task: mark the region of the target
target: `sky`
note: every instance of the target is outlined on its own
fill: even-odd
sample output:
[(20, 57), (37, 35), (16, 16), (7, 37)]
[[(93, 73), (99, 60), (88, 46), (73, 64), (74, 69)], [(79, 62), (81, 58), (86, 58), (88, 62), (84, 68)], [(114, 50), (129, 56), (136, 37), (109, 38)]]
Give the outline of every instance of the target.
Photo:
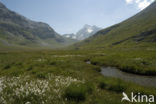
[(57, 32), (61, 34), (75, 33), (80, 29), (86, 24), (100, 26), (98, 27), (105, 28), (114, 24), (116, 24), (134, 15), (142, 10), (151, 4), (154, 0), (0, 0), (0, 1), (10, 9), (32, 20), (37, 21), (44, 22), (48, 24)]

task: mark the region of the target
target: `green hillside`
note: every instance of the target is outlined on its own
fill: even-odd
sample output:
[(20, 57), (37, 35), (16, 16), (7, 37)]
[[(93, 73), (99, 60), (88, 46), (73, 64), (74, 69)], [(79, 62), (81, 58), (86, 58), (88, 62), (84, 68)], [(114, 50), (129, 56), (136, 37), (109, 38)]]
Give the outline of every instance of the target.
[(96, 33), (95, 35), (88, 39), (79, 43), (75, 44), (76, 47), (88, 49), (93, 49), (97, 48), (100, 49), (110, 47), (131, 47), (151, 47), (155, 48), (156, 42), (156, 2), (155, 2), (149, 6), (149, 7), (132, 17), (120, 23), (102, 30)]
[(93, 64), (103, 66), (103, 65), (108, 66), (113, 66), (119, 68), (120, 70), (128, 72), (137, 74), (150, 75), (156, 75), (156, 46), (156, 2), (155, 2), (139, 13), (132, 17), (120, 23), (107, 28), (100, 31), (91, 37), (85, 40), (75, 44), (71, 47), (77, 50), (83, 50), (81, 51), (88, 50), (94, 50), (96, 55), (97, 54), (101, 54), (98, 57), (94, 56), (89, 59)]

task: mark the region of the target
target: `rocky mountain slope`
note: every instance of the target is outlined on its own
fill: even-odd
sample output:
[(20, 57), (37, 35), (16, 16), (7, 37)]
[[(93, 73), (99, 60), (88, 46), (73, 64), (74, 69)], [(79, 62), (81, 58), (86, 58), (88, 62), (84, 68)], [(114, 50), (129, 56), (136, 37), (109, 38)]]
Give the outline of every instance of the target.
[(91, 36), (100, 30), (102, 29), (96, 26), (93, 26), (89, 25), (85, 24), (87, 25), (83, 25), (85, 26), (81, 29), (75, 34), (66, 34), (62, 36), (64, 36), (71, 39), (82, 40), (83, 40)]
[(48, 24), (40, 22), (36, 22), (28, 19), (23, 16), (22, 16), (17, 13), (10, 10), (4, 5), (1, 2), (0, 5), (0, 40), (1, 44), (0, 46), (7, 47), (11, 46), (11, 47), (15, 46), (34, 47), (42, 47), (55, 48), (70, 44), (74, 42), (74, 40), (68, 39), (63, 37), (54, 31)]

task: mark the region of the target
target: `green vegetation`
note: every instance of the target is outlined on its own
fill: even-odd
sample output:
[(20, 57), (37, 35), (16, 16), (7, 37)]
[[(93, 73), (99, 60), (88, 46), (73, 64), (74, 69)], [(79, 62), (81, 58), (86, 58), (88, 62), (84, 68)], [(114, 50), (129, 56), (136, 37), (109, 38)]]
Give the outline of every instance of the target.
[[(0, 22), (0, 27), (3, 27), (0, 30), (0, 42), (4, 43), (0, 45), (0, 104), (126, 104), (132, 104), (129, 102), (121, 102), (122, 92), (124, 92), (129, 95), (131, 92), (156, 96), (156, 87), (149, 87), (141, 86), (137, 84), (123, 81), (124, 80), (104, 76), (100, 74), (100, 67), (105, 66), (110, 66), (119, 68), (120, 70), (132, 73), (144, 75), (156, 75), (156, 48), (155, 37), (156, 33), (155, 29), (156, 25), (156, 13), (155, 15), (156, 7), (156, 1), (152, 5), (140, 13), (129, 19), (119, 24), (110, 27), (100, 31), (92, 37), (79, 43), (75, 44), (68, 48), (72, 50), (44, 50), (37, 45), (40, 50), (35, 50), (31, 48), (25, 48), (29, 44), (32, 47), (36, 46), (36, 43), (40, 43), (45, 42), (53, 45), (53, 48), (55, 48), (63, 44), (64, 44), (65, 40), (60, 37), (44, 23), (39, 23), (33, 22), (35, 29), (33, 30), (29, 29), (26, 32), (24, 27), (23, 27), (18, 24), (26, 19), (18, 15), (12, 11), (13, 17), (9, 15), (10, 20), (15, 22)], [(8, 32), (15, 35), (12, 37), (8, 36)], [(19, 17), (20, 21), (16, 21), (15, 16)], [(1, 16), (5, 15), (5, 12), (0, 14)], [(50, 32), (55, 33), (49, 36)], [(91, 64), (86, 63), (90, 60)], [(28, 23), (31, 22), (27, 20)], [(7, 10), (6, 8), (3, 9)], [(59, 41), (60, 45), (58, 43)]]
[(71, 84), (67, 87), (65, 91), (65, 96), (64, 94), (65, 98), (67, 98), (69, 100), (81, 101), (85, 100), (88, 93), (91, 94), (92, 90), (93, 90), (91, 85), (80, 83), (73, 83)]
[(146, 75), (156, 75), (156, 63), (155, 65), (156, 59), (156, 54), (155, 56), (156, 51), (154, 50), (149, 50), (136, 48), (135, 50), (131, 51), (131, 49), (114, 49), (104, 50), (99, 51), (99, 55), (101, 53), (102, 55), (90, 57), (90, 59), (91, 63), (95, 65), (106, 66), (111, 66), (119, 68), (120, 70), (132, 73)]
[(102, 30), (96, 33), (96, 34), (89, 38), (81, 42), (77, 43), (70, 47), (71, 49), (80, 50), (94, 50), (95, 53), (100, 54), (101, 54), (101, 56), (91, 57), (90, 58), (91, 63), (95, 65), (100, 65), (100, 66), (104, 65), (109, 66), (113, 66), (118, 68), (123, 71), (137, 74), (146, 75), (156, 75), (156, 54), (155, 56), (156, 50), (156, 11), (156, 2), (155, 2), (139, 13), (132, 17), (120, 23)]
[(118, 92), (118, 93), (123, 92), (127, 89), (125, 88), (128, 88), (127, 84), (123, 84), (121, 80), (117, 80), (115, 79), (113, 80), (108, 78), (108, 79), (99, 78), (98, 80), (99, 82), (99, 88), (104, 89), (106, 89), (112, 91)]
[[(144, 87), (136, 84), (123, 81), (122, 80), (109, 77), (105, 77), (100, 74), (96, 69), (100, 67), (91, 64), (87, 64), (86, 61), (90, 59), (91, 60), (99, 59), (99, 57), (103, 58), (106, 56), (112, 55), (113, 53), (110, 54), (110, 50), (106, 55), (106, 51), (101, 53), (101, 51), (93, 51), (63, 50), (56, 51), (54, 50), (49, 51), (44, 50), (44, 51), (19, 52), (0, 52), (0, 80), (1, 84), (0, 85), (1, 91), (0, 96), (1, 96), (0, 100), (3, 104), (5, 102), (13, 104), (20, 104), (27, 103), (40, 104), (44, 103), (49, 104), (53, 103), (56, 104), (63, 104), (61, 103), (70, 104), (88, 104), (92, 103), (105, 104), (121, 104), (122, 92), (123, 91), (129, 94), (132, 92), (139, 92), (143, 94), (152, 94), (156, 95), (156, 88)], [(97, 63), (97, 64), (103, 64), (101, 63)], [(123, 104), (126, 102), (122, 102)]]
[(153, 3), (153, 4), (144, 10), (132, 17), (120, 23), (102, 30), (98, 32), (93, 36), (81, 42), (75, 44), (75, 45), (72, 46), (77, 49), (96, 49), (115, 48), (113, 47), (118, 48), (139, 48), (137, 47), (153, 49), (155, 50), (156, 42), (156, 20), (156, 12), (155, 14), (156, 8), (156, 2)]

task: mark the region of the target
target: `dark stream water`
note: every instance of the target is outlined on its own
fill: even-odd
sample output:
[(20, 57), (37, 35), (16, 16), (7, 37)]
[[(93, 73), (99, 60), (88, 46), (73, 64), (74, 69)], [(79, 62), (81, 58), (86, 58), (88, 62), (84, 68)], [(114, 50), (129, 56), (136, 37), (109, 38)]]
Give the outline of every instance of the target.
[[(134, 74), (129, 73), (125, 72), (122, 71), (116, 68), (112, 67), (101, 67), (101, 74), (105, 76), (117, 78), (119, 78), (123, 80), (136, 83), (140, 85), (147, 86), (156, 87), (156, 76), (145, 76)], [(86, 63), (91, 64), (89, 61)]]
[(156, 77), (152, 76), (144, 76), (133, 74), (128, 73), (124, 72), (123, 72), (120, 70), (113, 67), (103, 67), (101, 68), (102, 72), (101, 70), (102, 75), (107, 76), (118, 78), (122, 79), (123, 80), (132, 82), (136, 83), (140, 85), (147, 86), (156, 87)]

